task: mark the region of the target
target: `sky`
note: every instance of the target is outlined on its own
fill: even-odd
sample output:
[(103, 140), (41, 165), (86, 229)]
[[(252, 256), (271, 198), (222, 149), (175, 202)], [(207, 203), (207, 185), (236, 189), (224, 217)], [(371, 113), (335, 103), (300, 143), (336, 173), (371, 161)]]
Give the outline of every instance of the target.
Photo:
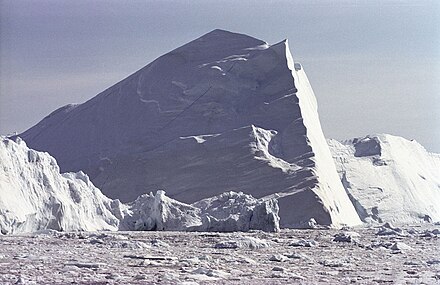
[(440, 153), (440, 1), (387, 1), (383, 0), (345, 1), (308, 0), (300, 1), (214, 1), (210, 0), (176, 1), (58, 1), (14, 1), (0, 0), (0, 134), (19, 133), (31, 127), (55, 109), (70, 103), (82, 103), (146, 65), (159, 56), (216, 28), (247, 34), (273, 44), (287, 38), (295, 61), (303, 65), (317, 97), (320, 118), (325, 136), (341, 140), (378, 133), (389, 133), (418, 141), (430, 151)]

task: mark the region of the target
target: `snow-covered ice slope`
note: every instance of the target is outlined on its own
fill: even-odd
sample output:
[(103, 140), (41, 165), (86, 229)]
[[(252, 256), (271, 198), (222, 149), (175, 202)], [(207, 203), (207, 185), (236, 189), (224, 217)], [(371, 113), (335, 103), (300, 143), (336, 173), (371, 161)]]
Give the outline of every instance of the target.
[(113, 213), (121, 212), (120, 204), (104, 196), (89, 180), (86, 174), (81, 172), (60, 174), (58, 165), (53, 157), (46, 153), (38, 152), (28, 148), (24, 142), (18, 138), (16, 142), (5, 138), (1, 138), (0, 147), (0, 229), (3, 234), (23, 232), (29, 232), (46, 229), (63, 230), (67, 231), (84, 230), (92, 231), (97, 230), (118, 230), (119, 220)]
[(140, 70), (83, 104), (66, 106), (58, 109), (21, 135), (32, 148), (47, 151), (56, 157), (63, 171), (85, 171), (103, 192), (113, 198), (130, 201), (142, 194), (163, 188), (170, 197), (189, 203), (228, 191), (244, 192), (257, 197), (271, 196), (279, 198), (281, 226), (297, 226), (313, 218), (320, 224), (333, 225), (361, 223), (341, 184), (320, 126), (315, 97), (301, 65), (294, 62), (290, 53), (287, 40), (271, 45), (249, 36), (220, 30), (215, 30), (160, 57)]
[(440, 221), (440, 155), (427, 152), (419, 143), (395, 136), (383, 134), (358, 138), (340, 143), (334, 140), (328, 140), (329, 145), (338, 169), (342, 181), (362, 220), (368, 222), (380, 222), (411, 223), (423, 221)]

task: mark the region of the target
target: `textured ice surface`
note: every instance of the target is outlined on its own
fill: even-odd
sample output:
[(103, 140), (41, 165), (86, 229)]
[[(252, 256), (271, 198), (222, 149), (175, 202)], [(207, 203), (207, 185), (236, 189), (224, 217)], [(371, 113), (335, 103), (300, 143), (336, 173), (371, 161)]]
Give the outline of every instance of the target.
[(292, 59), (287, 40), (272, 45), (248, 36), (220, 30), (215, 30), (160, 57), (135, 73), (84, 103), (60, 108), (21, 135), (32, 148), (47, 151), (56, 157), (63, 171), (83, 170), (107, 196), (131, 202), (141, 194), (162, 189), (171, 197), (187, 204), (228, 191), (243, 192), (258, 198), (269, 196), (278, 199), (282, 226), (297, 227), (313, 219), (318, 223), (326, 225), (359, 224), (360, 220), (339, 179), (319, 122), (316, 100), (303, 67)]

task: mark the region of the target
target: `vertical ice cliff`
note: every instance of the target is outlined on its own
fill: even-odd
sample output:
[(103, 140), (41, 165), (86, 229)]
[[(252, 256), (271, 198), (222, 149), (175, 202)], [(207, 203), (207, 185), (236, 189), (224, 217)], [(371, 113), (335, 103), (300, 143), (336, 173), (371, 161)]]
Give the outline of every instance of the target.
[(348, 140), (342, 143), (329, 139), (329, 144), (340, 176), (344, 185), (352, 200), (361, 219), (366, 222), (390, 222), (404, 224), (419, 222), (440, 222), (440, 155), (427, 152), (419, 143), (395, 136), (382, 134)]
[(106, 197), (90, 182), (88, 176), (81, 172), (61, 174), (54, 158), (45, 153), (30, 150), (20, 138), (16, 142), (1, 137), (0, 146), (0, 229), (2, 234), (25, 232), (29, 232), (46, 229), (65, 231), (86, 230), (90, 231), (101, 230), (117, 230), (119, 225), (118, 213), (122, 214), (123, 208), (119, 201), (114, 201)]
[(245, 35), (219, 30), (215, 30), (160, 57), (140, 70), (83, 104), (66, 106), (52, 113), (35, 126), (20, 135), (35, 149), (47, 151), (56, 157), (63, 171), (83, 170), (102, 191), (111, 197), (129, 201), (144, 193), (163, 188), (170, 197), (189, 203), (228, 191), (243, 192), (258, 197), (278, 197), (282, 227), (298, 227), (313, 218), (319, 223), (327, 225), (356, 224), (360, 221), (339, 179), (320, 126), (315, 97), (301, 65), (293, 60), (286, 40), (273, 45)]

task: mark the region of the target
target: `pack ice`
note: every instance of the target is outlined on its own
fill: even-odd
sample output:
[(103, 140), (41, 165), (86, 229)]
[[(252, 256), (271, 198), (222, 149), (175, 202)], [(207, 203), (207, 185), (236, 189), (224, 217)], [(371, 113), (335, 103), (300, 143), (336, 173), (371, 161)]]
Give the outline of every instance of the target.
[(143, 193), (164, 189), (170, 197), (189, 204), (228, 191), (242, 192), (258, 198), (277, 198), (280, 210), (281, 225), (285, 227), (298, 227), (312, 219), (323, 225), (359, 224), (360, 220), (340, 181), (319, 122), (316, 99), (302, 66), (292, 60), (287, 39), (273, 45), (246, 35), (220, 30), (215, 30), (160, 57), (138, 71), (83, 104), (65, 106), (53, 112), (36, 125), (20, 135), (32, 148), (48, 152), (56, 158), (63, 171), (83, 171), (88, 174), (95, 185), (111, 198), (118, 198), (124, 202), (131, 201)]
[(169, 198), (164, 191), (158, 191), (154, 194), (143, 194), (131, 203), (123, 204), (118, 200), (111, 200), (101, 193), (83, 172), (60, 174), (56, 160), (48, 154), (29, 149), (19, 137), (15, 141), (1, 137), (0, 148), (0, 233), (5, 234), (27, 232), (51, 229), (61, 231), (135, 230), (175, 230), (198, 231), (246, 231), (254, 229), (269, 231), (279, 231), (278, 205), (276, 201), (271, 199), (263, 200), (241, 193), (229, 192), (200, 201), (193, 205), (188, 205)]
[(389, 222), (407, 224), (424, 221), (429, 222), (440, 221), (440, 155), (428, 152), (419, 143), (396, 136), (381, 134), (352, 139), (341, 143), (331, 139), (328, 142), (343, 184), (349, 195), (361, 219), (366, 222)]

